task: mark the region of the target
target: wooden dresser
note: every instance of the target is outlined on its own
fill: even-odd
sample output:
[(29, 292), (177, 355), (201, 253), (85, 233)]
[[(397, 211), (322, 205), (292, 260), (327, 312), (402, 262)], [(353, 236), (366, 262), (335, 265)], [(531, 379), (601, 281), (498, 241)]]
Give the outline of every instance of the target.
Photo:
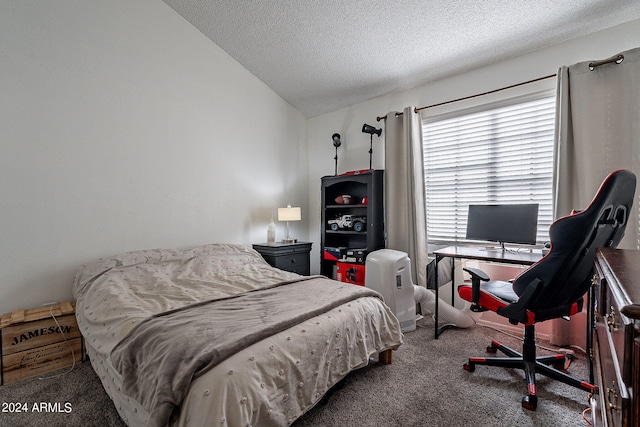
[(622, 426), (631, 427), (640, 425), (640, 328), (640, 251), (630, 250), (599, 249), (596, 254), (594, 284), (592, 296), (593, 300), (593, 324), (596, 332), (592, 336), (592, 363), (594, 380), (599, 390), (592, 402), (592, 416), (595, 426)]

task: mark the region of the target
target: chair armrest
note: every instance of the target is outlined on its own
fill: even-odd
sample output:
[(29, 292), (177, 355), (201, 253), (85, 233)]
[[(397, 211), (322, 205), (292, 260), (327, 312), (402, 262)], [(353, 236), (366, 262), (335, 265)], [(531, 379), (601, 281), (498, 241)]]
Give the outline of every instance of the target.
[(514, 324), (521, 323), (527, 325), (529, 320), (527, 313), (527, 309), (531, 301), (538, 293), (542, 287), (543, 283), (540, 279), (536, 278), (529, 283), (525, 289), (522, 295), (520, 295), (517, 302), (507, 305), (509, 306), (498, 308), (497, 313), (509, 319), (510, 323)]
[(468, 272), (472, 277), (472, 283), (474, 279), (475, 278), (476, 278), (483, 281), (489, 281), (490, 279), (486, 273), (478, 268), (464, 267), (463, 270)]
[(485, 281), (486, 282), (490, 280), (489, 276), (483, 271), (479, 269), (475, 268), (468, 267), (464, 267), (463, 270), (467, 272), (471, 275), (472, 293), (472, 302), (470, 310), (476, 312), (487, 311), (483, 308), (479, 305), (480, 293), (480, 281)]

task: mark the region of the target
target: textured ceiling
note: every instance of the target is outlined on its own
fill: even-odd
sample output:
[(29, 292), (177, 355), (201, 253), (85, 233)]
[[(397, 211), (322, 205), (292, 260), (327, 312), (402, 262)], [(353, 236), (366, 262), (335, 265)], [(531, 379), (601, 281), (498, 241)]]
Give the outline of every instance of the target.
[(459, 0), (369, 0), (163, 0), (171, 7), (247, 69), (307, 117), (312, 117), (379, 96), (523, 54), (602, 29), (640, 18), (640, 0), (489, 0), (481, 1)]

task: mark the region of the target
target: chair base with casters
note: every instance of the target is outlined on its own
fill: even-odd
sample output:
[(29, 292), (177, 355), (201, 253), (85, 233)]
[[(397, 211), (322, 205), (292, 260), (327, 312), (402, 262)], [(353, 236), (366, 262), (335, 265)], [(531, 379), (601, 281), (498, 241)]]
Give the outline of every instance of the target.
[(499, 350), (509, 357), (470, 357), (467, 363), (463, 365), (464, 369), (469, 372), (474, 372), (476, 365), (492, 366), (522, 369), (526, 376), (528, 394), (522, 398), (522, 407), (529, 410), (535, 410), (537, 406), (536, 372), (545, 376), (591, 393), (596, 393), (597, 386), (575, 378), (565, 373), (566, 362), (574, 356), (568, 356), (564, 354), (557, 354), (542, 356), (536, 356), (535, 341), (535, 329), (532, 325), (525, 327), (525, 333), (522, 353), (493, 340), (487, 348), (488, 353), (494, 354)]
[(564, 372), (566, 359), (564, 354), (536, 357), (535, 334), (535, 324), (552, 319), (566, 319), (582, 311), (584, 297), (591, 285), (596, 248), (615, 248), (623, 237), (633, 204), (636, 182), (635, 174), (628, 170), (617, 170), (606, 177), (592, 201), (586, 209), (574, 212), (553, 222), (549, 229), (550, 250), (543, 258), (519, 274), (512, 282), (492, 280), (481, 270), (474, 268), (464, 268), (471, 276), (471, 284), (460, 285), (457, 290), (461, 298), (470, 302), (472, 311), (492, 311), (509, 320), (511, 324), (524, 326), (524, 337), (522, 354), (493, 340), (487, 349), (489, 353), (503, 352), (508, 357), (471, 357), (463, 368), (472, 373), (477, 365), (523, 369), (527, 383), (527, 395), (521, 400), (524, 409), (535, 410), (537, 406), (536, 374), (540, 374), (590, 393), (598, 392), (596, 385), (577, 379)]

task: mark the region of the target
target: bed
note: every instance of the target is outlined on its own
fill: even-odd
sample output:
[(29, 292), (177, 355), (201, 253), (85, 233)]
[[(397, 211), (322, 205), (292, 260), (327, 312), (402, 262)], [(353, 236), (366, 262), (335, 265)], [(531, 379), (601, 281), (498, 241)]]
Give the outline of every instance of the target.
[(398, 320), (375, 292), (366, 288), (342, 283), (320, 276), (303, 276), (270, 267), (255, 250), (241, 245), (212, 244), (184, 250), (143, 250), (102, 259), (83, 265), (76, 274), (74, 285), (77, 318), (91, 363), (124, 422), (130, 426), (287, 426), (319, 402), (328, 390), (353, 370), (367, 365), (377, 353), (383, 363), (391, 363), (390, 353), (401, 345), (403, 338)]

